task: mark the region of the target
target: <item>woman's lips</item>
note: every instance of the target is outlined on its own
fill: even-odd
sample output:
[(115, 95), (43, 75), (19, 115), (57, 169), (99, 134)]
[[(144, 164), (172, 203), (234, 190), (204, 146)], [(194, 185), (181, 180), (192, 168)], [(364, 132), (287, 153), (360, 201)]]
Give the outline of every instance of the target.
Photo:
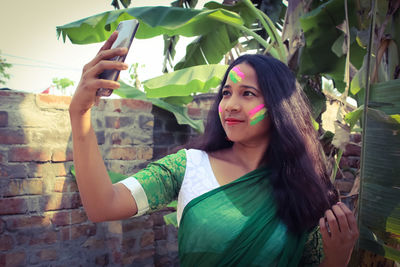
[(228, 118), (226, 119), (225, 120), (226, 124), (230, 126), (235, 125), (244, 121), (233, 118)]

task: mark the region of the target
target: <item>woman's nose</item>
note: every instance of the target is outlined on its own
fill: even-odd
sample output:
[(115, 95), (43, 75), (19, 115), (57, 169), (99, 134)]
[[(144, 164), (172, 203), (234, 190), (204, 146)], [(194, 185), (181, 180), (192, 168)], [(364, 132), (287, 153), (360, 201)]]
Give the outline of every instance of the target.
[(226, 110), (230, 112), (235, 111), (239, 111), (240, 109), (240, 104), (239, 100), (236, 96), (232, 95), (227, 101), (225, 107)]

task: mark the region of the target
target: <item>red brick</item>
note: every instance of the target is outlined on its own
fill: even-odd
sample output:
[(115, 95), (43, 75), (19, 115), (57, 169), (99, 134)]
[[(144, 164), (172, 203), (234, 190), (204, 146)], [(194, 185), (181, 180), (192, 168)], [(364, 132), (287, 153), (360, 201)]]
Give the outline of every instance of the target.
[(71, 101), (71, 97), (67, 96), (59, 96), (44, 94), (37, 94), (36, 97), (36, 102), (37, 106), (41, 108), (52, 109), (58, 109), (67, 110)]
[(54, 183), (54, 192), (68, 192), (68, 187), (67, 178), (63, 177), (56, 177)]
[(145, 147), (139, 147), (138, 159), (147, 160), (149, 160), (153, 158), (153, 150), (152, 148), (148, 146), (143, 146)]
[[(105, 240), (102, 238), (98, 239), (94, 236), (89, 238), (82, 244), (82, 248), (83, 247), (91, 249), (95, 249), (104, 248), (105, 246)], [(129, 247), (129, 249), (133, 248), (134, 247)]]
[(152, 229), (154, 224), (152, 223), (154, 222), (153, 219), (154, 217), (152, 215), (151, 219), (147, 216), (143, 216), (132, 219), (123, 221), (123, 232), (128, 232), (134, 230)]
[(132, 248), (135, 247), (136, 242), (136, 238), (131, 237), (129, 238), (124, 238), (124, 239), (122, 243), (122, 249), (126, 251), (128, 251)]
[(70, 227), (65, 227), (60, 230), (61, 238), (62, 241), (66, 241), (71, 240), (70, 235), (71, 230)]
[(47, 163), (31, 163), (27, 165), (29, 166), (28, 176), (29, 178), (35, 177), (39, 178), (44, 176), (44, 174), (49, 173), (49, 170), (51, 165)]
[(71, 224), (77, 224), (82, 223), (88, 220), (86, 213), (84, 210), (72, 210), (70, 216), (71, 214)]
[(87, 225), (72, 225), (70, 229), (70, 236), (71, 240), (77, 239), (81, 237), (85, 237), (86, 238), (90, 236), (94, 236), (96, 233), (96, 225), (94, 224), (91, 224)]
[(63, 211), (54, 213), (51, 218), (52, 223), (57, 226), (64, 226), (68, 225), (77, 224), (87, 221), (87, 217), (85, 212), (82, 210), (71, 210), (69, 211)]
[(361, 134), (351, 134), (350, 137), (350, 141), (356, 143), (360, 143), (362, 138)]
[(0, 164), (0, 178), (24, 178), (29, 175), (28, 174), (25, 164), (18, 163), (20, 164)]
[(142, 100), (128, 99), (120, 99), (122, 106), (122, 110), (125, 112), (130, 110), (133, 111), (144, 111), (151, 112), (152, 108), (152, 104), (150, 102), (140, 101)]
[(73, 159), (73, 153), (71, 149), (64, 150), (56, 149), (58, 150), (54, 150), (52, 156), (52, 161), (55, 162), (59, 162), (72, 161)]
[(64, 163), (54, 163), (51, 165), (54, 171), (55, 176), (58, 177), (62, 176), (66, 176), (68, 172)]
[(27, 144), (27, 140), (26, 140), (24, 131), (21, 129), (14, 130), (8, 129), (0, 129), (0, 144)]
[(120, 129), (118, 128), (122, 127), (120, 125), (120, 118), (118, 117), (107, 117), (105, 118), (106, 122), (106, 128)]
[(0, 198), (0, 215), (13, 214), (18, 214), (25, 213), (27, 210), (27, 205), (25, 199), (17, 197), (13, 198)]
[(21, 147), (14, 147), (12, 148), (11, 148), (8, 155), (9, 161), (10, 162), (27, 162), (31, 161), (38, 162), (43, 162), (50, 161), (51, 157), (51, 153), (50, 151), (43, 148)]
[(43, 181), (40, 179), (13, 179), (8, 181), (7, 186), (0, 188), (0, 193), (2, 193), (2, 195), (7, 197), (11, 196), (28, 195), (37, 195), (42, 194), (43, 190)]
[(78, 188), (77, 184), (75, 180), (71, 178), (62, 177), (58, 177), (55, 179), (54, 188), (54, 192), (78, 192)]
[(104, 254), (104, 255), (99, 256), (95, 258), (95, 261), (96, 265), (103, 266), (108, 266), (109, 262), (109, 256), (108, 254)]
[(202, 116), (202, 110), (199, 108), (188, 108), (188, 114), (191, 118), (192, 117), (198, 118)]
[(16, 236), (16, 242), (18, 246), (25, 244), (32, 238), (33, 234), (30, 230), (30, 232), (23, 231), (19, 231)]
[(133, 262), (132, 266), (141, 266), (138, 264), (139, 265), (135, 265), (136, 261), (142, 261), (144, 260), (153, 258), (155, 253), (154, 249), (144, 249), (140, 251), (141, 252), (137, 254), (135, 258), (135, 262)]
[(142, 248), (152, 244), (154, 243), (154, 232), (152, 231), (150, 232), (144, 232), (142, 236), (140, 241), (140, 245)]
[(109, 151), (106, 156), (106, 159), (123, 160), (133, 160), (138, 159), (137, 150), (135, 147), (112, 147)]
[(59, 193), (54, 193), (45, 197), (45, 204), (44, 210), (47, 211), (65, 209), (72, 209), (77, 208), (82, 205), (81, 204), (80, 198), (78, 193), (65, 194)]
[(57, 236), (57, 232), (48, 230), (47, 231), (36, 233), (32, 236), (29, 242), (29, 245), (50, 244), (53, 244), (57, 242), (58, 241)]
[[(13, 252), (9, 253), (0, 255), (0, 266), (8, 267), (17, 266), (26, 266), (26, 257), (25, 252)], [(1, 94), (1, 90), (0, 92)]]
[(5, 111), (0, 111), (0, 127), (4, 127), (8, 126), (8, 113)]
[(36, 254), (39, 258), (40, 260), (45, 261), (53, 261), (58, 259), (58, 254), (56, 250), (54, 249), (42, 249), (44, 250), (40, 251)]
[(9, 216), (11, 217), (5, 219), (7, 227), (7, 229), (11, 231), (25, 229), (29, 229), (37, 227), (48, 227), (50, 224), (50, 218), (47, 216), (41, 216), (33, 215), (35, 216), (25, 215), (20, 215), (16, 216)]
[(361, 146), (359, 145), (353, 144), (350, 144), (346, 145), (346, 147), (344, 153), (343, 151), (343, 156), (360, 156), (361, 152)]
[(61, 212), (57, 212), (51, 215), (51, 221), (53, 225), (58, 226), (65, 226), (70, 224), (70, 212), (68, 211), (59, 211)]
[(12, 91), (6, 90), (0, 90), (0, 95), (4, 100), (3, 96), (4, 97), (19, 98), (22, 101), (26, 94), (25, 93)]
[(14, 241), (12, 237), (13, 236), (7, 235), (1, 235), (0, 238), (0, 251), (7, 251), (12, 249), (14, 245)]

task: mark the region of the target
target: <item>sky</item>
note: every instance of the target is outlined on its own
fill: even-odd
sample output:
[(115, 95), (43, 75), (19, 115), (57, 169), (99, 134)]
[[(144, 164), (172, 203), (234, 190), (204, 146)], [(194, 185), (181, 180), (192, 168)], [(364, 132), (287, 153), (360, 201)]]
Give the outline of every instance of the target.
[[(0, 33), (1, 39), (0, 44), (1, 56), (14, 66), (6, 72), (12, 76), (5, 84), (0, 86), (22, 91), (40, 93), (49, 87), (52, 83), (53, 78), (68, 78), (74, 81), (77, 86), (83, 66), (93, 58), (103, 43), (84, 45), (74, 45), (67, 39), (65, 44), (61, 38), (57, 40), (56, 27), (106, 11), (113, 10), (110, 0), (24, 0), (12, 1), (0, 0)], [(163, 59), (163, 41), (162, 36), (145, 40), (134, 39), (131, 49), (126, 59), (127, 64), (139, 63), (140, 67), (138, 71), (139, 77), (142, 81), (162, 74), (161, 70)], [(130, 7), (162, 5), (169, 6), (171, 1), (160, 1), (146, 0), (137, 1), (133, 0)], [(177, 48), (176, 60), (180, 59), (185, 53), (185, 39)], [(199, 1), (197, 8), (202, 8), (205, 1)], [(127, 76), (127, 72), (121, 72), (122, 79)], [(73, 87), (67, 94), (72, 94)]]

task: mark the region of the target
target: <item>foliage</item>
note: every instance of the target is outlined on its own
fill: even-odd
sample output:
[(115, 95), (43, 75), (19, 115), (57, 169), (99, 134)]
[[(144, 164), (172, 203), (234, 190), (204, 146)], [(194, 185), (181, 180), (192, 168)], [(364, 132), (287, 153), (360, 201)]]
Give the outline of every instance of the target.
[[(366, 126), (360, 123), (366, 135), (364, 146), (371, 159), (365, 161), (365, 165), (375, 161), (381, 165), (375, 167), (386, 176), (380, 179), (393, 184), (375, 187), (366, 182), (364, 191), (365, 195), (361, 194), (360, 218), (362, 234), (360, 240), (369, 240), (361, 245), (392, 258), (397, 253), (387, 248), (385, 242), (395, 242), (387, 236), (399, 236), (398, 198), (390, 197), (391, 189), (399, 187), (395, 173), (387, 174), (380, 166), (385, 166), (388, 170), (393, 169), (391, 164), (398, 159), (398, 153), (388, 154), (388, 159), (383, 155), (385, 151), (377, 151), (377, 147), (390, 151), (396, 147), (398, 129), (396, 123), (400, 119), (397, 94), (399, 87), (397, 83), (400, 76), (400, 2), (395, 0), (349, 1), (337, 0), (315, 1), (290, 1), (283, 22), (277, 10), (274, 15), (260, 11), (266, 2), (272, 2), (282, 9), (282, 1), (255, 1), (257, 8), (248, 0), (241, 0), (232, 6), (211, 2), (207, 3), (203, 10), (168, 7), (143, 7), (107, 12), (56, 28), (59, 36), (67, 37), (74, 43), (86, 43), (104, 41), (115, 28), (119, 21), (135, 17), (141, 22), (137, 38), (150, 38), (157, 35), (197, 37), (187, 48), (185, 57), (173, 67), (186, 73), (191, 66), (219, 63), (227, 54), (231, 59), (235, 51), (239, 53), (245, 50), (254, 49), (259, 53), (268, 53), (284, 62), (294, 71), (312, 103), (315, 119), (324, 109), (324, 98), (321, 92), (321, 76), (332, 79), (337, 90), (342, 93), (340, 99), (344, 106), (348, 95), (356, 100), (359, 108), (352, 113), (345, 115), (342, 107), (338, 114), (336, 139), (335, 143), (338, 163), (350, 133), (365, 110)], [(378, 202), (371, 206), (367, 200), (372, 189), (378, 189), (371, 196), (379, 196), (389, 202), (388, 206), (393, 208), (391, 213), (374, 213), (374, 209), (379, 209)], [(165, 92), (164, 96), (175, 94), (172, 83), (157, 91), (146, 90), (147, 94)], [(167, 48), (165, 54), (172, 58), (174, 51), (174, 40), (165, 39)], [(375, 229), (368, 225), (370, 219), (369, 212), (381, 220)], [(368, 91), (368, 82), (374, 83), (370, 101), (365, 101)], [(374, 241), (366, 236), (364, 232), (366, 224), (369, 231), (373, 231)], [(384, 136), (391, 142), (386, 145), (376, 138)], [(374, 58), (368, 62), (367, 47)], [(371, 177), (378, 177), (375, 172), (371, 171)], [(371, 12), (376, 4), (376, 13)], [(374, 26), (374, 30), (369, 29), (370, 24)], [(163, 79), (159, 77), (155, 81), (159, 82)], [(388, 138), (391, 131), (393, 138)], [(391, 227), (384, 228), (385, 223)], [(191, 90), (186, 94), (192, 94)]]
[(74, 85), (74, 81), (73, 81), (68, 78), (53, 78), (52, 82), (56, 89), (62, 92), (63, 95), (65, 95), (67, 87), (72, 86)]
[(0, 85), (3, 84), (3, 85), (6, 84), (6, 79), (7, 81), (10, 77), (11, 76), (7, 73), (7, 69), (8, 69), (12, 67), (12, 64), (6, 62), (8, 61), (2, 57), (1, 56), (1, 50), (0, 53)]

